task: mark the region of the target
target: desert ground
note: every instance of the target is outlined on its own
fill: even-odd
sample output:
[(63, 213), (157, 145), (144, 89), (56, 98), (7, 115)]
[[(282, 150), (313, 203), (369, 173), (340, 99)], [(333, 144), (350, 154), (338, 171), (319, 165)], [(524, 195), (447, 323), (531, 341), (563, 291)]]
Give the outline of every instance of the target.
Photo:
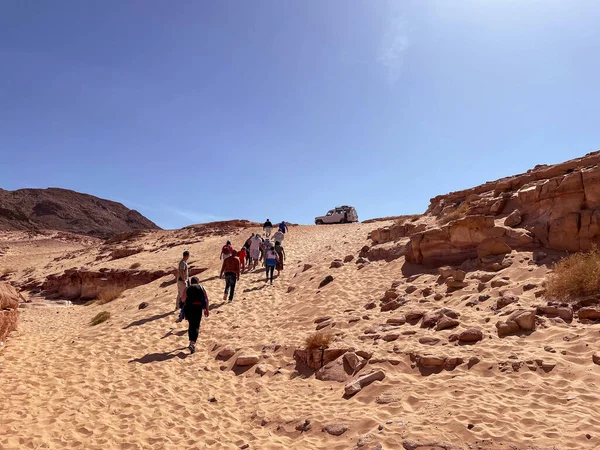
[[(552, 265), (537, 261), (533, 252), (513, 251), (500, 271), (470, 270), (461, 289), (450, 290), (438, 270), (407, 264), (404, 258), (356, 263), (370, 232), (393, 222), (292, 227), (284, 242), (287, 259), (283, 273), (271, 286), (265, 284), (263, 269), (243, 274), (233, 304), (222, 302), (224, 281), (219, 279), (221, 247), (228, 238), (237, 250), (256, 228), (238, 228), (226, 232), (152, 231), (108, 247), (101, 240), (60, 233), (3, 232), (0, 236), (1, 266), (12, 268), (5, 281), (40, 280), (73, 268), (93, 271), (113, 269), (173, 270), (185, 249), (191, 251), (190, 265), (204, 270), (198, 275), (211, 300), (210, 317), (203, 319), (196, 354), (188, 354), (187, 322), (176, 324), (174, 276), (169, 273), (153, 281), (126, 290), (119, 298), (100, 306), (99, 301), (66, 303), (46, 300), (34, 292), (21, 303), (19, 324), (0, 351), (0, 383), (5, 387), (0, 406), (0, 448), (5, 449), (403, 449), (600, 449), (600, 367), (591, 361), (600, 333), (599, 325), (538, 317), (535, 331), (499, 337), (495, 324), (503, 314), (498, 299), (509, 298), (526, 308), (541, 304), (540, 291)], [(334, 336), (329, 348), (354, 354), (360, 364), (350, 371), (346, 354), (317, 371), (308, 367), (300, 352), (317, 327)], [(345, 386), (361, 374), (382, 370), (384, 377), (365, 386), (355, 395), (345, 395)], [(442, 309), (460, 322), (447, 329), (425, 326), (427, 314)], [(482, 332), (482, 339), (473, 343), (457, 341), (451, 336), (474, 327)], [(108, 251), (127, 246), (137, 248), (139, 252), (119, 259), (107, 258)], [(247, 367), (235, 364), (239, 356), (257, 356), (258, 362)], [(105, 322), (91, 327), (90, 320), (104, 310), (112, 316)], [(386, 298), (400, 295), (405, 300), (385, 311)], [(318, 287), (328, 274), (335, 278), (327, 285)]]

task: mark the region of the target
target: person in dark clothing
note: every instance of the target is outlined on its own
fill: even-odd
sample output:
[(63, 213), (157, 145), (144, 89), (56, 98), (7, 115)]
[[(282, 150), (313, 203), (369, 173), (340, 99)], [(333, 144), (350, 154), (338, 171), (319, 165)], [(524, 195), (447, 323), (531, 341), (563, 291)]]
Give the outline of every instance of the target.
[(209, 317), (209, 300), (206, 292), (203, 286), (199, 284), (199, 281), (196, 277), (192, 277), (190, 286), (186, 290), (184, 296), (184, 303), (185, 317), (188, 321), (189, 350), (192, 355), (195, 351), (196, 342), (199, 334), (201, 321), (203, 311), (205, 317)]
[(269, 238), (272, 230), (273, 226), (270, 220), (268, 219), (267, 219), (263, 226), (263, 231), (264, 231), (267, 238)]
[(266, 278), (265, 283), (269, 282), (270, 278), (270, 284), (273, 285), (273, 278), (274, 270), (277, 264), (279, 257), (273, 246), (270, 246), (266, 251), (265, 258), (266, 274)]
[(234, 251), (232, 256), (229, 257), (223, 261), (220, 277), (221, 279), (225, 275), (226, 283), (223, 300), (226, 300), (229, 292), (229, 302), (233, 301), (236, 283), (239, 279), (240, 275), (240, 262), (237, 256), (237, 252)]

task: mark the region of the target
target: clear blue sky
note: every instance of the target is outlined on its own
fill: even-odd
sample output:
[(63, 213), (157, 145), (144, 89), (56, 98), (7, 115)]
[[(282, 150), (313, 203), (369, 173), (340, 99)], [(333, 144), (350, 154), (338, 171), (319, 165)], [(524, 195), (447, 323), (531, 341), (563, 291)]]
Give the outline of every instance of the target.
[(123, 202), (168, 229), (205, 221), (238, 218), (308, 223), (336, 204), (356, 205), (360, 219), (425, 211), (431, 197), (524, 171), (537, 164), (560, 162), (600, 148), (600, 1), (434, 0), (396, 1), (348, 0), (196, 1), (106, 0), (102, 1), (4, 0), (0, 2), (0, 187), (11, 190), (26, 187), (63, 187)]

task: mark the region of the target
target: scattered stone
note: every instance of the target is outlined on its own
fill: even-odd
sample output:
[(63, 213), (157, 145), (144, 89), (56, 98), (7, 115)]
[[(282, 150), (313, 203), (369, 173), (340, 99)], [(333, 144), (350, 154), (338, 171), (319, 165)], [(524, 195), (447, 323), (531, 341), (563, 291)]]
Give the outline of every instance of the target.
[(595, 320), (600, 319), (600, 308), (598, 307), (584, 307), (578, 310), (578, 318), (581, 320)]
[(246, 443), (246, 444), (241, 445), (240, 448), (242, 450), (248, 449), (250, 446), (250, 445)]
[(294, 291), (297, 288), (294, 286), (289, 286), (287, 290), (287, 292), (288, 294)]
[(496, 310), (499, 310), (510, 304), (517, 302), (519, 299), (518, 297), (510, 295), (505, 295), (498, 299), (496, 305)]
[(600, 352), (595, 352), (592, 356), (592, 360), (594, 364), (600, 365)]
[(344, 259), (343, 261), (344, 263), (348, 263), (352, 261), (354, 258), (354, 256), (352, 255), (347, 255)]
[(392, 300), (396, 299), (399, 295), (398, 292), (392, 289), (388, 290), (387, 290), (384, 295), (384, 299), (388, 300)]
[(311, 421), (308, 419), (306, 419), (303, 423), (299, 424), (295, 427), (296, 430), (301, 432), (305, 432), (309, 431), (312, 427)]
[(556, 350), (553, 348), (549, 346), (545, 346), (544, 349), (546, 351), (550, 353), (556, 353)]
[(319, 285), (319, 288), (321, 288), (334, 281), (334, 280), (333, 276), (329, 275), (323, 279)]
[(452, 267), (447, 266), (443, 266), (438, 268), (438, 272), (441, 277), (445, 279), (451, 276), (454, 270)]
[(256, 367), (255, 372), (261, 376), (264, 376), (267, 372), (267, 367), (263, 364), (261, 364)]
[(461, 289), (467, 286), (467, 283), (463, 281), (456, 280), (451, 276), (446, 279), (445, 282), (448, 288), (453, 289)]
[(400, 335), (398, 334), (387, 334), (382, 337), (383, 340), (387, 342), (390, 342), (398, 339)]
[(344, 265), (341, 260), (336, 260), (331, 263), (330, 268), (340, 268)]
[(345, 433), (348, 429), (348, 426), (343, 424), (328, 424), (328, 425), (323, 426), (322, 431), (334, 436), (340, 436)]
[(460, 282), (464, 281), (466, 276), (466, 272), (460, 269), (458, 269), (453, 271), (452, 276), (454, 279), (455, 280)]
[(468, 368), (470, 368), (479, 363), (480, 361), (481, 360), (477, 357), (474, 356), (470, 358), (468, 364), (467, 363)]
[(376, 303), (372, 302), (368, 303), (363, 307), (368, 310), (376, 308)]
[(410, 294), (414, 292), (419, 289), (417, 287), (413, 285), (410, 285), (406, 287), (405, 292), (408, 294)]
[(435, 312), (429, 311), (424, 314), (422, 320), (421, 327), (424, 328), (431, 328), (435, 326), (442, 317), (442, 315), (440, 312), (436, 311)]
[(375, 381), (382, 381), (385, 377), (385, 373), (380, 369), (371, 372), (367, 374), (359, 376), (356, 380), (350, 383), (345, 386), (345, 395), (350, 396), (354, 395), (368, 385)]
[(357, 354), (353, 352), (346, 352), (343, 357), (346, 362), (350, 368), (354, 371), (356, 371), (360, 368), (362, 364), (361, 360)]
[(257, 355), (251, 354), (244, 354), (237, 357), (236, 361), (236, 365), (239, 366), (251, 366), (257, 363), (258, 363), (259, 359), (260, 359)]
[(436, 329), (438, 331), (453, 328), (459, 325), (461, 323), (456, 319), (450, 317), (444, 316), (437, 322)]
[(317, 324), (324, 322), (329, 321), (331, 320), (331, 316), (323, 316), (325, 317), (320, 317), (314, 320), (314, 323)]
[(302, 272), (304, 272), (312, 268), (313, 266), (310, 264), (304, 264)]
[(536, 288), (537, 286), (536, 284), (532, 283), (528, 283), (523, 286), (523, 291), (528, 291)]
[(513, 228), (518, 226), (522, 221), (522, 217), (520, 211), (516, 208), (512, 213), (507, 216), (504, 222), (505, 226)]
[(435, 345), (440, 342), (440, 339), (439, 338), (427, 337), (421, 337), (418, 342), (424, 345)]
[(427, 297), (432, 294), (434, 292), (432, 288), (428, 287), (427, 287), (423, 289), (422, 292), (423, 297)]
[(467, 427), (469, 430), (473, 429), (475, 425), (471, 423), (470, 422), (467, 426)]
[(506, 286), (510, 284), (507, 280), (499, 279), (495, 280), (492, 280), (491, 285), (492, 288), (498, 288)]
[(232, 357), (236, 352), (236, 350), (230, 347), (223, 347), (225, 348), (221, 349), (217, 355), (220, 358), (226, 360)]
[(148, 302), (144, 302), (146, 301), (139, 303), (138, 309), (141, 310), (147, 308), (149, 306)]
[(380, 431), (384, 430), (384, 427), (381, 423), (378, 427), (379, 432)]
[(399, 317), (395, 317), (387, 319), (386, 322), (387, 324), (398, 325), (404, 325), (406, 322), (406, 318), (403, 316), (397, 316)]
[(376, 397), (375, 402), (378, 404), (386, 404), (395, 403), (399, 401), (400, 400), (395, 397), (389, 392), (384, 392)]
[(402, 303), (397, 300), (393, 300), (387, 303), (386, 303), (381, 306), (381, 311), (383, 312), (392, 311), (398, 309), (401, 305), (402, 307)]
[(368, 260), (363, 257), (359, 257), (356, 261), (356, 264), (368, 264), (369, 262)]
[(489, 299), (490, 297), (490, 295), (486, 294), (481, 294), (480, 296), (479, 294), (478, 300), (479, 302), (483, 302)]
[(213, 403), (217, 402), (217, 399), (213, 396), (208, 399), (209, 402)]
[(536, 310), (530, 310), (518, 309), (510, 315), (504, 323), (500, 321), (496, 323), (499, 337), (504, 337), (508, 335), (516, 333), (520, 331), (529, 331), (535, 329)]
[(472, 343), (480, 341), (483, 339), (483, 334), (481, 330), (475, 328), (471, 328), (461, 332), (458, 336), (458, 341), (464, 343)]
[(410, 323), (415, 323), (419, 321), (423, 316), (423, 312), (418, 312), (412, 311), (405, 314), (406, 321)]
[(442, 299), (443, 298), (444, 298), (443, 294), (439, 293), (436, 293), (434, 296), (434, 300), (438, 301)]

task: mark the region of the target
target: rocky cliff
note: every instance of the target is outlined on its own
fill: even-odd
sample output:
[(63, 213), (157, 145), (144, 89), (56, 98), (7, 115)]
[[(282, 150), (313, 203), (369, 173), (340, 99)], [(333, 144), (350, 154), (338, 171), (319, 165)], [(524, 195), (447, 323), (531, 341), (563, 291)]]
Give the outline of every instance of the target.
[(30, 230), (51, 229), (104, 238), (120, 233), (134, 230), (153, 229), (160, 229), (157, 225), (134, 210), (130, 210), (120, 203), (102, 199), (93, 196), (59, 188), (47, 189), (24, 189), (13, 191), (0, 190), (0, 230)]
[(600, 152), (596, 152), (561, 164), (537, 166), (526, 173), (505, 178), (473, 188), (435, 197), (422, 218), (410, 223), (401, 223), (372, 232), (371, 237), (375, 246), (409, 237), (409, 242), (401, 242), (407, 262), (431, 266), (440, 266), (446, 264), (458, 264), (477, 257), (482, 264), (495, 264), (498, 259), (514, 250), (526, 250), (545, 249), (570, 252), (590, 249), (594, 245), (600, 242)]

